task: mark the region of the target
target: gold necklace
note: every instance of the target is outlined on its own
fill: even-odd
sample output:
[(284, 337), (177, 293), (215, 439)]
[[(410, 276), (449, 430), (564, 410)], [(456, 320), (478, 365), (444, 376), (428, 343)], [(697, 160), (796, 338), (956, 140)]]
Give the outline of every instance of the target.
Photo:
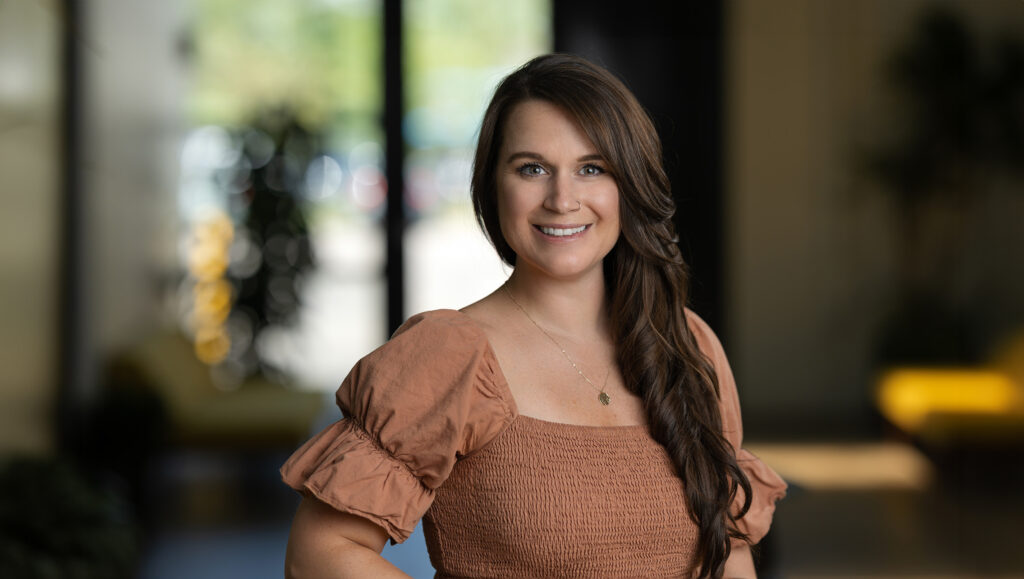
[(519, 303), (513, 296), (506, 285), (501, 286), (510, 299), (521, 312), (550, 340), (556, 345), (566, 359), (583, 379), (592, 387), (599, 392), (598, 400), (601, 404), (606, 406), (610, 404), (610, 397), (604, 390), (612, 370), (613, 369), (609, 369), (602, 387), (598, 387), (588, 378), (571, 358), (561, 344), (533, 319), (529, 314)]

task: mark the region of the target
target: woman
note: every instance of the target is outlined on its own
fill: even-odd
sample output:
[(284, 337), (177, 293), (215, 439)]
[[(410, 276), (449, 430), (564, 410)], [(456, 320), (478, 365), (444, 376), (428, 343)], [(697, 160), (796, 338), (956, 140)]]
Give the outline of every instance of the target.
[(550, 54), (532, 60), (501, 82), (484, 117), (474, 164), (472, 194), (477, 217), (502, 259), (514, 268), (508, 281), (489, 296), (459, 311), (443, 310), (413, 316), (386, 344), (359, 362), (337, 392), (345, 418), (307, 442), (281, 469), (286, 482), (306, 495), (294, 520), (288, 551), (288, 573), (295, 577), (403, 577), (378, 555), (387, 540), (404, 541), (421, 516), (432, 561), (440, 577), (753, 577), (750, 546), (763, 536), (786, 485), (774, 472), (740, 448), (741, 428), (735, 385), (722, 348), (709, 327), (685, 307), (687, 277), (671, 222), (674, 206), (661, 164), (660, 143), (650, 120), (628, 90), (612, 74), (577, 57)]

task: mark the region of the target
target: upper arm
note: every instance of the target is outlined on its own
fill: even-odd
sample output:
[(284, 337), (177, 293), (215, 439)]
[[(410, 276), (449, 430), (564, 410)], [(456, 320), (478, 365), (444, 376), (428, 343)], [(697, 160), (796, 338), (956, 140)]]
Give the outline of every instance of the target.
[(756, 573), (750, 548), (750, 546), (744, 543), (734, 542), (732, 548), (730, 556), (726, 562), (724, 573), (724, 579), (752, 579), (756, 578)]
[(347, 539), (380, 554), (387, 541), (388, 535), (384, 528), (362, 517), (339, 511), (312, 496), (304, 496), (298, 508), (292, 526), (289, 544), (294, 540), (305, 543), (326, 542)]
[(300, 503), (293, 520), (288, 542), (285, 566), (292, 567), (298, 563), (306, 564), (318, 561), (328, 561), (340, 557), (345, 549), (357, 545), (379, 554), (383, 549), (389, 536), (384, 528), (362, 517), (339, 511), (317, 499), (306, 495)]

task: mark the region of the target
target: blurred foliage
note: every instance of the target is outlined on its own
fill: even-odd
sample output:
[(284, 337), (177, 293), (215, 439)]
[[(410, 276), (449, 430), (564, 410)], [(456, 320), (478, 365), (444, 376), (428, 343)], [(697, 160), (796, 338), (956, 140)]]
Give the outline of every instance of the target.
[(520, 54), (526, 58), (536, 55), (523, 50), (542, 49), (550, 44), (552, 11), (550, 0), (523, 0), (512, 5), (502, 3), (471, 0), (419, 0), (405, 3), (405, 23), (408, 69), (412, 75), (409, 93), (411, 102), (421, 102), (437, 89), (424, 83), (430, 79), (416, 76), (416, 71), (428, 71), (441, 67), (488, 68), (498, 63), (509, 62), (521, 64), (524, 59), (516, 58)]
[[(194, 21), (187, 43), (195, 70), (189, 105), (191, 120), (197, 124), (239, 125), (270, 108), (285, 107), (296, 112), (297, 119), (307, 127), (332, 127), (363, 140), (378, 133), (383, 100), (382, 0), (195, 0)], [(550, 48), (551, 0), (525, 0), (514, 5), (468, 0), (419, 0), (405, 3), (405, 84), (407, 108), (413, 113), (407, 136), (412, 141), (441, 141), (446, 145), (470, 145), (485, 104), (497, 81), (513, 67)], [(436, 121), (425, 126), (420, 110), (429, 110)]]
[(1011, 173), (1018, 177), (1024, 174), (1024, 47), (1019, 38), (1007, 34), (988, 45), (976, 39), (959, 16), (943, 7), (935, 7), (923, 14), (911, 38), (897, 52), (889, 65), (888, 76), (892, 86), (903, 101), (902, 130), (894, 142), (873, 155), (872, 170), (904, 206), (914, 206), (938, 195), (958, 193), (976, 195), (983, 191), (977, 181), (987, 173)]
[(405, 121), (405, 137), (413, 147), (426, 148), (435, 146), (458, 148), (474, 146), (477, 127), (496, 84), (512, 70), (534, 56), (551, 50), (551, 0), (522, 0), (514, 4), (468, 0), (418, 0), (404, 3), (406, 99), (408, 114)]
[(14, 458), (6, 461), (0, 468), (0, 577), (24, 579), (117, 579), (133, 577), (139, 554), (135, 529), (124, 503), (117, 497), (94, 484), (68, 462), (58, 459)]
[(882, 363), (976, 363), (983, 357), (991, 337), (978, 325), (975, 299), (965, 299), (963, 289), (950, 282), (961, 274), (959, 268), (970, 256), (964, 250), (973, 218), (983, 200), (997, 189), (1024, 191), (1019, 182), (1024, 175), (1024, 44), (1010, 33), (999, 37), (976, 36), (958, 14), (936, 3), (924, 11), (906, 42), (897, 48), (884, 71), (899, 105), (897, 120), (887, 127), (886, 141), (867, 153), (867, 171), (893, 199), (898, 228), (897, 264), (900, 276), (896, 305), (883, 324), (879, 358)]
[(358, 122), (367, 117), (375, 119), (382, 111), (382, 3), (378, 0), (196, 0), (193, 5), (194, 23), (189, 40), (194, 54), (194, 84), (189, 105), (191, 119), (198, 124), (238, 125), (271, 107), (283, 106), (295, 111), (303, 125), (314, 126)]
[[(315, 259), (308, 226), (301, 204), (307, 166), (320, 152), (322, 138), (302, 126), (298, 119), (286, 109), (258, 115), (250, 127), (241, 131), (243, 147), (237, 170), (247, 173), (244, 179), (249, 185), (236, 195), (236, 205), (241, 206), (244, 217), (239, 229), (259, 257), (255, 268), (229, 268), (229, 278), (236, 289), (232, 315), (243, 315), (250, 319), (245, 330), (252, 336), (244, 340), (232, 339), (234, 344), (230, 356), (241, 362), (237, 367), (249, 369), (260, 368), (266, 372), (268, 362), (259, 357), (256, 347), (258, 336), (268, 326), (294, 324), (301, 302), (300, 284), (302, 276), (312, 272)], [(269, 139), (265, 144), (260, 139), (244, 138), (246, 134), (257, 134)]]

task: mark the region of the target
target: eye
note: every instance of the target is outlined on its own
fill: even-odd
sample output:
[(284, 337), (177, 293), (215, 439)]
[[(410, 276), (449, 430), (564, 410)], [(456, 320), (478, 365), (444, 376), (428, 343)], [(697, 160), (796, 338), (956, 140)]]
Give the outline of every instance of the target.
[(600, 166), (592, 164), (588, 164), (583, 166), (580, 170), (580, 174), (586, 176), (598, 176), (603, 174), (606, 172), (604, 168)]
[(523, 176), (530, 177), (545, 175), (547, 172), (541, 164), (533, 163), (527, 163), (517, 168), (517, 172)]

